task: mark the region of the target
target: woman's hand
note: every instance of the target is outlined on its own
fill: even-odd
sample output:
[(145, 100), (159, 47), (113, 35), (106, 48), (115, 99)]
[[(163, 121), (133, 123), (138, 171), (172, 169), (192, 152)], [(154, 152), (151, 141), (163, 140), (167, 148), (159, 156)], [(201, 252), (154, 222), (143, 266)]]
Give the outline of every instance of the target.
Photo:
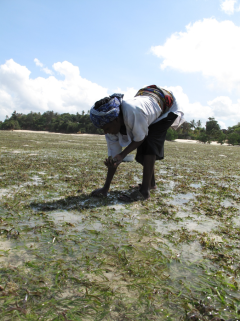
[(124, 157), (120, 154), (116, 154), (118, 155), (114, 156), (113, 161), (113, 167), (116, 168), (117, 168), (118, 165), (122, 162)]
[(105, 159), (104, 163), (106, 167), (111, 168), (112, 168), (114, 164), (113, 159), (110, 155), (107, 159)]
[(110, 155), (107, 160), (106, 158), (104, 162), (104, 163), (106, 167), (111, 168), (115, 168), (115, 170), (122, 161), (123, 159), (123, 157), (120, 154), (116, 155), (113, 159)]
[(91, 193), (91, 196), (96, 196), (100, 195), (107, 196), (108, 190), (107, 188), (103, 187), (104, 188), (99, 188), (95, 190)]

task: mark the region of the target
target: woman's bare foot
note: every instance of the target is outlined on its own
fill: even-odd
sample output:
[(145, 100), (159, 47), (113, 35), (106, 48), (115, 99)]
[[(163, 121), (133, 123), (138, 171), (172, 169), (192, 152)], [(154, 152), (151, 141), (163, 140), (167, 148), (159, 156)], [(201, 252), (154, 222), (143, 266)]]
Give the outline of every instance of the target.
[(145, 199), (151, 198), (150, 197), (150, 191), (149, 193), (150, 189), (146, 190), (143, 189), (141, 185), (141, 189), (140, 187), (139, 191), (142, 195), (144, 198)]

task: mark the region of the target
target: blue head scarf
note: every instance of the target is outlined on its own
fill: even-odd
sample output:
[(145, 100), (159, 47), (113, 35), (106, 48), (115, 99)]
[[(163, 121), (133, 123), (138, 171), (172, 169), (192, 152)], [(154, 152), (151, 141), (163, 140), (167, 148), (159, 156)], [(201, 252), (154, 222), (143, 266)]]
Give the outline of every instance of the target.
[(120, 112), (120, 106), (122, 102), (123, 94), (114, 94), (110, 96), (111, 100), (107, 103), (101, 106), (96, 110), (94, 107), (95, 105), (91, 108), (90, 113), (90, 118), (95, 127), (100, 128), (104, 127), (103, 126), (117, 118)]

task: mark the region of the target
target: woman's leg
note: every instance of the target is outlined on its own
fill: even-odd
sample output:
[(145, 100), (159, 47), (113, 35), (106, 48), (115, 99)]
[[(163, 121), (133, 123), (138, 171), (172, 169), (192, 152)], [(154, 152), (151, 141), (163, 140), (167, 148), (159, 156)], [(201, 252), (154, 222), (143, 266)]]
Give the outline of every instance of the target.
[(150, 192), (149, 192), (153, 182), (155, 183), (154, 170), (154, 166), (156, 158), (156, 155), (144, 155), (143, 168), (143, 175), (142, 184), (140, 190), (141, 193), (145, 198), (149, 198), (150, 196)]
[(154, 165), (153, 172), (151, 180), (150, 189), (156, 189), (155, 174), (154, 175), (155, 167)]

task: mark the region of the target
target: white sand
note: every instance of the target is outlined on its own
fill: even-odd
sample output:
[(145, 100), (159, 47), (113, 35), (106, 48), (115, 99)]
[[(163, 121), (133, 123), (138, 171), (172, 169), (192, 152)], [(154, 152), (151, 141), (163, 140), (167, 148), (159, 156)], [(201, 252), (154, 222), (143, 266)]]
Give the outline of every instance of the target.
[[(90, 136), (94, 137), (95, 136), (99, 136), (99, 134), (70, 134), (58, 133), (45, 131), (41, 131), (23, 130), (12, 130), (15, 132), (24, 132), (44, 134), (56, 134), (61, 135), (84, 136)], [(198, 144), (202, 144), (203, 143), (196, 140), (178, 139), (177, 139), (173, 141), (175, 142), (182, 143)], [(212, 145), (217, 145), (221, 146), (221, 144), (217, 143), (216, 141), (212, 141), (211, 144)], [(225, 143), (222, 146), (231, 146), (226, 143)], [(102, 137), (105, 135), (101, 135)]]
[(81, 136), (100, 136), (97, 134), (71, 134), (60, 133), (45, 131), (40, 131), (24, 130), (12, 130), (15, 132), (20, 132), (33, 133), (48, 134), (53, 134), (64, 135)]
[[(179, 139), (173, 140), (176, 142), (184, 143), (197, 144), (195, 143), (199, 144), (203, 144), (202, 142), (195, 140)], [(230, 146), (229, 144), (225, 143), (222, 145), (216, 142), (217, 141), (213, 141), (210, 143), (211, 145), (226, 146)], [(205, 143), (208, 145), (209, 145), (209, 144)]]

